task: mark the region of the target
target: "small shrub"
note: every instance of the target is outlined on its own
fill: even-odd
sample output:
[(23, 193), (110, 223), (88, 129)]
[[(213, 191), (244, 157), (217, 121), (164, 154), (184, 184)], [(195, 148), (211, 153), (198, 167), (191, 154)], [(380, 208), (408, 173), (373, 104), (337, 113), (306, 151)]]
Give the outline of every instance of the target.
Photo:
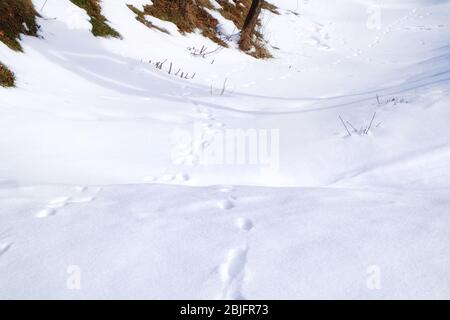
[(15, 76), (13, 72), (8, 69), (5, 65), (0, 62), (0, 86), (5, 87), (14, 87), (15, 85)]

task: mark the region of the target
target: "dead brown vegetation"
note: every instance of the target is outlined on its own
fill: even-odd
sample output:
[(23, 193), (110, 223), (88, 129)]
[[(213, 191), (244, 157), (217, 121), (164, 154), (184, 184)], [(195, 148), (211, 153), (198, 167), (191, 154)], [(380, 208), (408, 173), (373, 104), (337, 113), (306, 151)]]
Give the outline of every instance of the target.
[[(271, 58), (272, 56), (266, 47), (265, 43), (264, 36), (261, 32), (262, 22), (259, 16), (261, 9), (268, 10), (275, 14), (279, 14), (276, 7), (266, 1), (262, 1), (256, 18), (254, 22), (254, 25), (250, 32), (246, 34), (241, 34), (240, 49), (257, 58)], [(243, 29), (247, 16), (252, 4), (252, 0), (235, 0), (231, 1), (225, 0), (216, 0), (222, 6), (221, 13), (226, 19), (230, 20), (241, 30)]]
[(133, 7), (131, 9), (138, 15), (137, 19), (150, 27), (156, 27), (144, 19), (146, 14), (165, 21), (173, 22), (178, 28), (181, 33), (191, 33), (198, 29), (206, 37), (220, 45), (226, 47), (227, 45), (217, 34), (218, 21), (209, 14), (204, 8), (213, 9), (213, 8), (209, 0), (173, 0), (169, 1), (165, 0), (153, 0), (151, 5), (145, 5), (143, 11), (141, 11)]
[(32, 36), (36, 36), (39, 28), (36, 22), (36, 18), (38, 15), (32, 4), (31, 0), (0, 0), (0, 41), (6, 44), (10, 48), (16, 51), (22, 51), (22, 47), (19, 41), (21, 34)]
[(101, 11), (100, 0), (71, 0), (71, 2), (84, 9), (85, 9), (90, 18), (90, 20), (92, 27), (92, 35), (99, 37), (108, 37), (121, 38), (120, 34), (114, 29), (107, 24), (107, 19), (102, 15)]
[[(142, 11), (130, 5), (129, 8), (137, 15), (136, 19), (147, 26), (168, 33), (167, 30), (157, 27), (145, 19), (146, 14), (162, 20), (174, 23), (178, 28), (181, 33), (190, 33), (196, 30), (201, 30), (202, 34), (223, 47), (227, 47), (226, 43), (218, 33), (217, 29), (219, 22), (204, 9), (216, 10), (212, 5), (209, 0), (153, 0), (152, 4), (146, 5)], [(244, 24), (248, 11), (250, 8), (252, 0), (215, 0), (223, 7), (217, 11), (225, 18), (232, 21), (240, 31)], [(243, 51), (257, 58), (267, 58), (271, 57), (270, 52), (266, 49), (263, 35), (257, 30), (248, 37), (249, 41)], [(262, 8), (278, 14), (275, 6), (263, 0)], [(261, 25), (261, 20), (257, 19), (258, 30)]]
[(5, 65), (0, 62), (0, 86), (5, 87), (14, 87), (15, 83), (15, 76), (13, 72), (8, 69)]

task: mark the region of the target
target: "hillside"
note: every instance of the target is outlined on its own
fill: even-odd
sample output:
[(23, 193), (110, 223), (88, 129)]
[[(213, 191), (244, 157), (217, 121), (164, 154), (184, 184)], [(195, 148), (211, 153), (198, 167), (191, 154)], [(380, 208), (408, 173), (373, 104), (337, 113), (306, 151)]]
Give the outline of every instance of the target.
[[(206, 0), (196, 1), (130, 0), (23, 0), (22, 15), (11, 14), (10, 0), (1, 0), (0, 15), (0, 298), (191, 298), (210, 299), (385, 298), (449, 298), (450, 184), (450, 44), (450, 1), (426, 0), (377, 1), (368, 0), (265, 1), (250, 51), (239, 50), (239, 32), (251, 1)], [(81, 271), (81, 289), (67, 287), (69, 270)], [(370, 284), (374, 270), (382, 277), (375, 287)]]

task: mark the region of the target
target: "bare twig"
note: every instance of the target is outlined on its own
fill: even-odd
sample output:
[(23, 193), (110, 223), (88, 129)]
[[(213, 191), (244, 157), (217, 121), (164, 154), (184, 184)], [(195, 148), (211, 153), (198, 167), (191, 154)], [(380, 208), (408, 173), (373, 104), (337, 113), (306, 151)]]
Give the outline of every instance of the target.
[(49, 0), (45, 0), (45, 1), (40, 10), (42, 12), (46, 5), (48, 1)]
[(355, 132), (359, 131), (348, 121), (345, 122), (352, 128), (354, 132)]
[(376, 115), (376, 112), (374, 112), (373, 116), (369, 125), (365, 132), (365, 134), (368, 134), (371, 128)]
[(221, 92), (221, 96), (223, 96), (225, 94), (227, 81), (228, 81), (228, 78), (225, 78), (223, 85), (222, 91)]
[(339, 118), (342, 124), (345, 128), (349, 136), (352, 136), (349, 130), (348, 129), (348, 128), (345, 123), (341, 116), (339, 114)]

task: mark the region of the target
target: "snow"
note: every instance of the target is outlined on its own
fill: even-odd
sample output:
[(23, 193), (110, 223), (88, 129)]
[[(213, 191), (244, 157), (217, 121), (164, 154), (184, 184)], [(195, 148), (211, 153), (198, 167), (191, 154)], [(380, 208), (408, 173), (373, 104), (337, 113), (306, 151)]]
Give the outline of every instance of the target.
[[(258, 60), (239, 52), (233, 44), (225, 50), (198, 34), (181, 35), (168, 24), (149, 17), (156, 24), (171, 29), (170, 35), (143, 26), (125, 5), (132, 4), (139, 8), (150, 1), (102, 0), (103, 13), (124, 39), (97, 39), (91, 34), (88, 15), (67, 0), (49, 0), (39, 18), (42, 39), (23, 37), (24, 55), (13, 52), (0, 43), (0, 60), (17, 74), (17, 89), (0, 89), (0, 298), (140, 298), (167, 299), (430, 298), (450, 298), (450, 196), (450, 90), (449, 1), (426, 0), (377, 1), (373, 0), (311, 1), (270, 1), (280, 8), (280, 16), (264, 11), (264, 32), (274, 59)], [(74, 289), (67, 284), (74, 271), (79, 271), (81, 287)], [(226, 34), (233, 33), (232, 23), (221, 17), (221, 27)], [(239, 154), (239, 143), (249, 142), (248, 154)], [(208, 49), (204, 57), (191, 53), (204, 47)], [(36, 8), (42, 8), (43, 0), (33, 0)], [(189, 79), (174, 75), (179, 68)], [(161, 71), (154, 64), (166, 60)]]

